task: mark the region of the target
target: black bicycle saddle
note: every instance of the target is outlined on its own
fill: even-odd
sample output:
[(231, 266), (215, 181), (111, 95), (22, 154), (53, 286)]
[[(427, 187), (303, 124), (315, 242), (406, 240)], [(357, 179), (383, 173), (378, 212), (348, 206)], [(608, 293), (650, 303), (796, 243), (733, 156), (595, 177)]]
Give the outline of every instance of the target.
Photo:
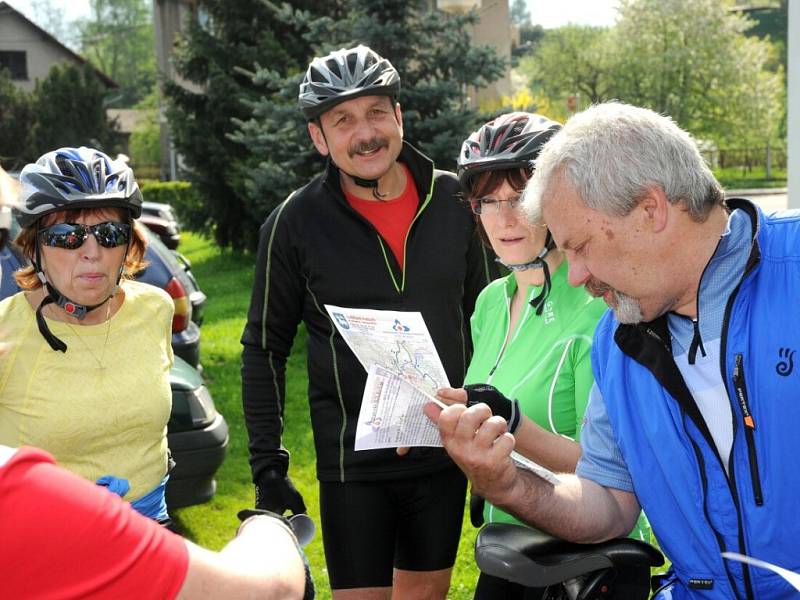
[(628, 538), (618, 538), (595, 544), (581, 544), (564, 541), (542, 532), (519, 525), (502, 523), (492, 523), (483, 527), (478, 534), (475, 545), (475, 558), (481, 572), (529, 587), (542, 587), (556, 584), (581, 575), (606, 568), (655, 567), (664, 565), (664, 558), (658, 550), (647, 543)]

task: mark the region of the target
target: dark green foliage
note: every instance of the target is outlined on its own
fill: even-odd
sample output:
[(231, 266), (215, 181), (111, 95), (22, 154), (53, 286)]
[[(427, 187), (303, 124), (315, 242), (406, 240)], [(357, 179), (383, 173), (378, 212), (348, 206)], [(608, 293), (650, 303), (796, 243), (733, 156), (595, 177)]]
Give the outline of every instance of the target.
[(253, 160), (269, 159), (260, 154), (270, 149), (248, 147), (230, 139), (235, 120), (247, 120), (253, 115), (248, 101), (256, 100), (262, 92), (252, 79), (251, 74), (259, 62), (283, 76), (297, 71), (306, 59), (301, 49), (306, 47), (299, 35), (285, 27), (266, 3), (258, 0), (202, 0), (199, 4), (199, 19), (188, 23), (176, 57), (176, 69), (181, 76), (197, 86), (201, 91), (190, 90), (175, 83), (167, 83), (164, 90), (170, 105), (168, 114), (177, 149), (185, 161), (186, 174), (202, 199), (217, 243), (237, 249), (255, 248), (258, 228), (267, 214), (250, 200), (252, 192), (248, 192), (249, 167)]
[(33, 100), (31, 95), (18, 88), (11, 79), (9, 72), (5, 69), (0, 69), (0, 163), (5, 169), (13, 171), (18, 170), (27, 162), (35, 158), (32, 146)]
[(63, 146), (92, 146), (113, 155), (118, 149), (119, 139), (115, 124), (108, 121), (104, 101), (107, 91), (90, 66), (86, 65), (81, 67), (71, 64), (57, 64), (52, 67), (47, 77), (37, 83), (33, 96), (35, 120), (32, 126), (33, 157)]
[(145, 201), (170, 204), (174, 208), (182, 227), (201, 233), (205, 232), (209, 225), (207, 217), (202, 202), (189, 182), (183, 181), (163, 181), (137, 178)]

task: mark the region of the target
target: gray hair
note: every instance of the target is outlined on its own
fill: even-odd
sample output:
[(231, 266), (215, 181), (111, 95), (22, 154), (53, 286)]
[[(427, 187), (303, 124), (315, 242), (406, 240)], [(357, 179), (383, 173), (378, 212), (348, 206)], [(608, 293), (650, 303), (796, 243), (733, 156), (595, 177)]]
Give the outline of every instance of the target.
[(669, 202), (683, 204), (694, 221), (703, 222), (713, 207), (724, 202), (724, 194), (719, 184), (705, 163), (693, 139), (669, 117), (660, 115), (651, 110), (616, 102), (595, 105), (571, 118), (566, 124), (544, 147), (535, 164), (535, 170), (524, 196), (524, 207), (533, 222), (540, 222), (542, 195), (555, 177), (561, 177), (577, 192), (588, 207), (615, 216), (625, 216), (632, 211), (648, 188), (655, 186), (662, 188)]

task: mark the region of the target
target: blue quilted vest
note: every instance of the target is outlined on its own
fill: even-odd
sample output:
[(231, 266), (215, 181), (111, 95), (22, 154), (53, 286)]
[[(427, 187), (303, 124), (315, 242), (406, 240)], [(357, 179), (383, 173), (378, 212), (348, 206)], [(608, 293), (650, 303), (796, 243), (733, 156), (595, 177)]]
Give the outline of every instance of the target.
[(735, 201), (730, 204), (747, 211), (753, 222), (754, 244), (743, 279), (728, 301), (721, 339), (721, 366), (734, 417), (734, 440), (727, 477), (708, 429), (672, 357), (665, 317), (635, 326), (618, 324), (609, 310), (596, 329), (592, 359), (594, 374), (603, 397), (614, 435), (631, 475), (637, 495), (663, 551), (671, 559), (677, 580), (670, 596), (675, 599), (759, 599), (798, 598), (798, 592), (776, 574), (721, 558), (723, 550), (746, 554), (800, 572), (800, 312), (800, 210), (766, 216), (748, 202)]

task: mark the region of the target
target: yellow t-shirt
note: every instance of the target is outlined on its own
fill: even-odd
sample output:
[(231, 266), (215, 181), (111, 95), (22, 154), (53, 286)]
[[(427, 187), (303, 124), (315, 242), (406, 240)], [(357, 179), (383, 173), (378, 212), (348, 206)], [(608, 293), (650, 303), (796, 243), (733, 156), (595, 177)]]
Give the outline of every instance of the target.
[(53, 454), (60, 465), (92, 481), (106, 474), (128, 479), (131, 487), (124, 499), (134, 501), (154, 488), (165, 475), (168, 461), (166, 427), (171, 411), (169, 373), (173, 360), (171, 341), (172, 300), (163, 290), (143, 283), (127, 281), (122, 283), (125, 299), (117, 313), (106, 323), (88, 326), (74, 325), (47, 319), (49, 329), (69, 346), (65, 353), (52, 350), (38, 330), (34, 310), (21, 292), (0, 303), (0, 341), (9, 345), (0, 355), (0, 444), (15, 447), (26, 445), (39, 447)]

